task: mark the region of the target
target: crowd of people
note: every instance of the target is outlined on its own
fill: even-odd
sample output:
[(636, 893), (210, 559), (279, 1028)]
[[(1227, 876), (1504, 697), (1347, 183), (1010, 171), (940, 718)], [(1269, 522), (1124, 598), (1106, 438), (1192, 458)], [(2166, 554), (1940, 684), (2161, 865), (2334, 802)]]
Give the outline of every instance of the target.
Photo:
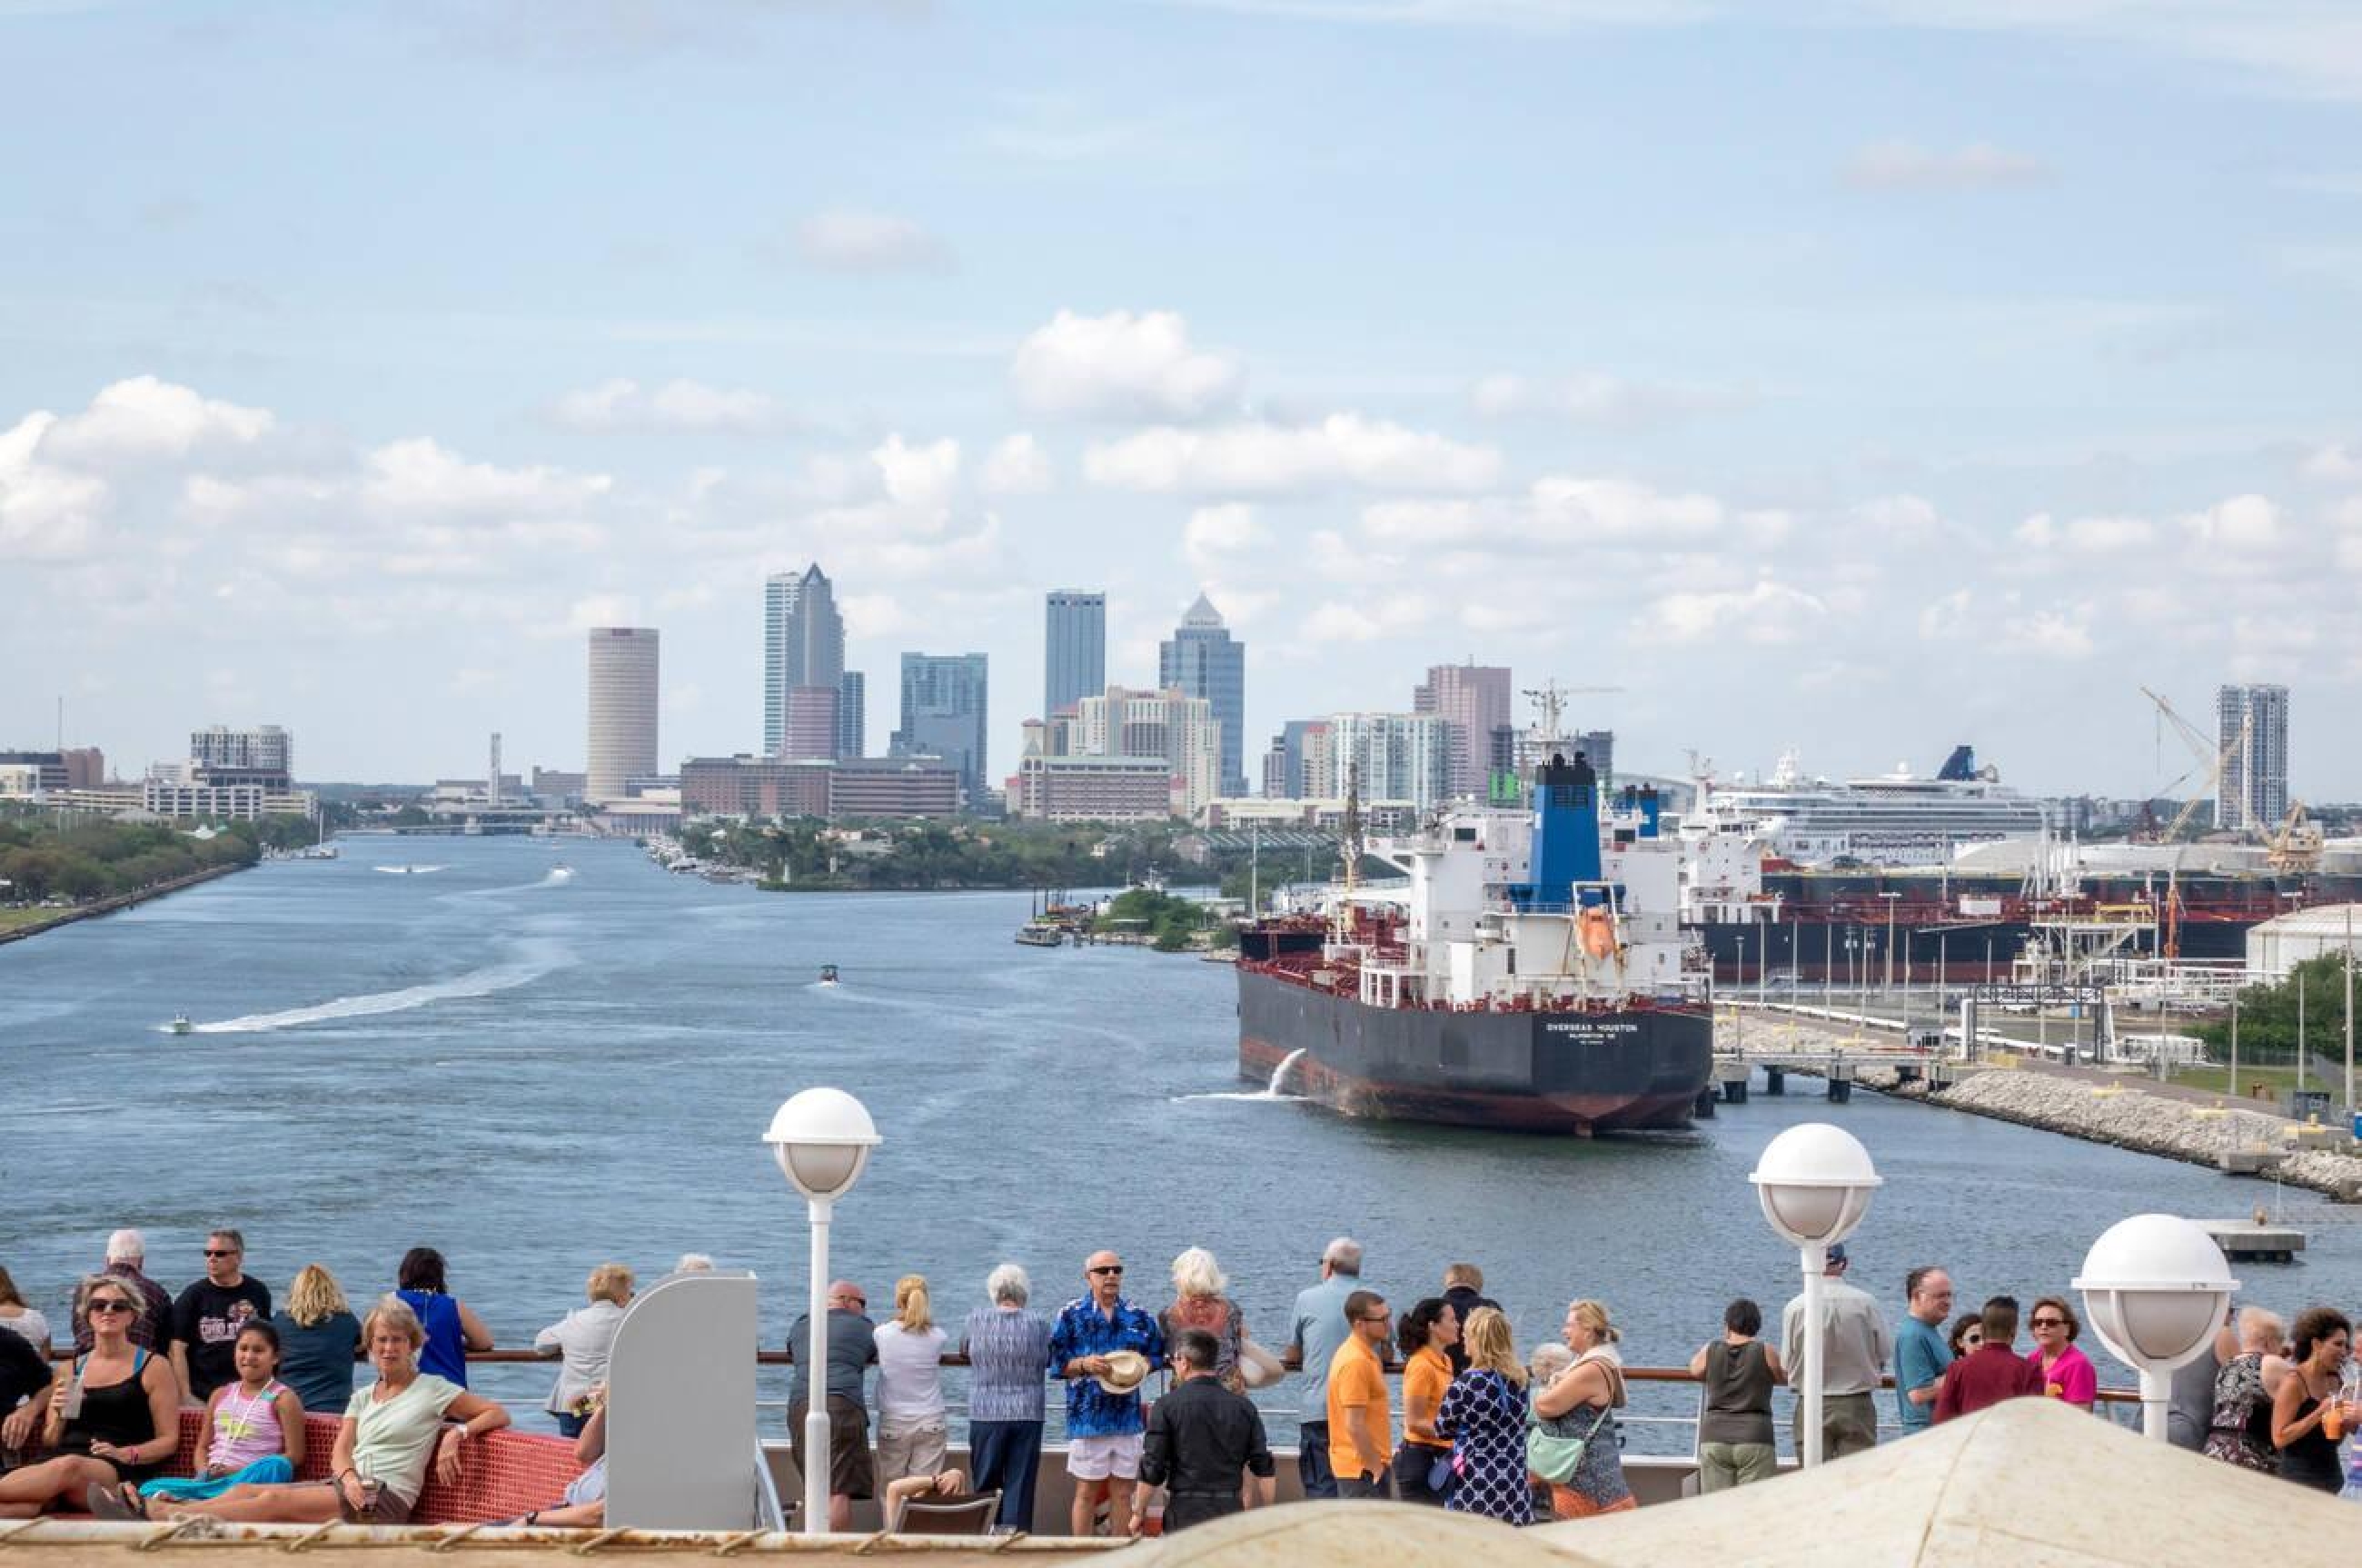
[[(1274, 1499), (1275, 1465), (1252, 1391), (1282, 1383), (1294, 1358), (1301, 1411), (1298, 1477), (1307, 1498), (1391, 1498), (1519, 1524), (1630, 1509), (1617, 1413), (1629, 1404), (1619, 1332), (1605, 1302), (1574, 1299), (1555, 1337), (1519, 1354), (1507, 1316), (1473, 1264), (1451, 1264), (1435, 1291), (1400, 1309), (1363, 1281), (1361, 1244), (1337, 1238), (1292, 1306), (1284, 1340), (1256, 1341), (1213, 1254), (1193, 1247), (1172, 1261), (1169, 1300), (1153, 1311), (1126, 1296), (1124, 1261), (1109, 1250), (1084, 1261), (1080, 1293), (1053, 1313), (1035, 1308), (1026, 1270), (1003, 1263), (955, 1329), (937, 1322), (930, 1282), (915, 1273), (895, 1281), (889, 1311), (873, 1319), (864, 1287), (844, 1279), (828, 1287), (822, 1396), (830, 1417), (827, 1455), (805, 1452), (813, 1377), (809, 1321), (793, 1325), (789, 1431), (799, 1466), (825, 1465), (831, 1529), (845, 1529), (857, 1500), (945, 1506), (998, 1493), (998, 1529), (1031, 1528), (1051, 1383), (1062, 1385), (1073, 1535), (1138, 1533), (1161, 1496), (1163, 1529), (1180, 1529)], [(326, 1268), (304, 1265), (276, 1312), (269, 1287), (244, 1271), (244, 1238), (226, 1228), (206, 1237), (203, 1276), (173, 1297), (148, 1275), (140, 1233), (119, 1231), (72, 1300), (72, 1362), (50, 1365), (50, 1324), (0, 1268), (0, 1519), (76, 1507), (111, 1517), (313, 1521), (407, 1518), (432, 1468), (449, 1477), (469, 1437), (509, 1425), (506, 1409), (467, 1390), (468, 1353), (493, 1347), (488, 1326), (450, 1293), (445, 1259), (424, 1246), (402, 1258), (392, 1288), (359, 1317)], [(1875, 1445), (1891, 1371), (1893, 1423), (1905, 1437), (2012, 1397), (2045, 1397), (2092, 1410), (2100, 1392), (2072, 1304), (2044, 1296), (2025, 1311), (2004, 1294), (1957, 1317), (1950, 1274), (1933, 1264), (1907, 1272), (1899, 1329), (1833, 1246), (1821, 1286), (1822, 1452), (1832, 1459)], [(2362, 1426), (2362, 1364), (2349, 1360), (2351, 1324), (2331, 1308), (2308, 1309), (2287, 1334), (2276, 1315), (2250, 1305), (2172, 1383), (2171, 1440), (2229, 1463), (2362, 1498), (2362, 1442), (2342, 1459), (2339, 1440)], [(1773, 1396), (1804, 1364), (1805, 1297), (1783, 1308), (1773, 1344), (1756, 1302), (1738, 1298), (1687, 1365), (1700, 1387), (1695, 1456), (1701, 1491), (1753, 1484), (1777, 1474)], [(615, 1331), (635, 1291), (632, 1270), (610, 1262), (590, 1271), (582, 1306), (539, 1332), (534, 1345), (560, 1363), (546, 1409), (590, 1469), (534, 1523), (597, 1523), (603, 1508), (604, 1386)], [(968, 1469), (954, 1470), (943, 1368), (954, 1350), (968, 1362)], [(305, 1411), (340, 1416), (330, 1480), (303, 1483)], [(201, 1408), (198, 1474), (168, 1477), (184, 1405)], [(691, 1253), (679, 1271), (713, 1266)]]

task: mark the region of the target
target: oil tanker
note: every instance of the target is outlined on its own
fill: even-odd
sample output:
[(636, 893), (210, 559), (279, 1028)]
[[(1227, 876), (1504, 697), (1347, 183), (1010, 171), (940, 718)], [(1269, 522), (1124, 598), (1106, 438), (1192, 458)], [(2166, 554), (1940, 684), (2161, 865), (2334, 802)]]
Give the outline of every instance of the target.
[(1243, 933), (1238, 973), (1241, 1076), (1297, 1092), (1346, 1115), (1575, 1135), (1686, 1125), (1711, 1075), (1712, 1036), (1702, 947), (1679, 921), (1681, 845), (1663, 832), (1654, 792), (1627, 792), (1618, 811), (1606, 808), (1594, 771), (1581, 753), (1538, 767), (1525, 803), (1455, 805), (1410, 835), (1372, 842), (1367, 852), (1405, 873), (1407, 885), (1379, 891), (1344, 883), (1320, 912), (1264, 922)]

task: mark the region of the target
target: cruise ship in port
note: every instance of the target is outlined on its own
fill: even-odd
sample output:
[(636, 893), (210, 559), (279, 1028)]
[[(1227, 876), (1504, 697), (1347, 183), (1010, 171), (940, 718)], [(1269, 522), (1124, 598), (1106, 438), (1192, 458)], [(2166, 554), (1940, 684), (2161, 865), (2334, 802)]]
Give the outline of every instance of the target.
[(1697, 803), (1684, 820), (1685, 831), (1749, 833), (1760, 839), (1768, 854), (1796, 866), (1938, 866), (1964, 846), (2003, 839), (2039, 836), (2046, 828), (2043, 804), (2001, 784), (1997, 769), (1977, 767), (1972, 747), (1959, 745), (1933, 778), (1914, 775), (1905, 764), (1888, 776), (1837, 781), (1804, 778), (1795, 751), (1785, 752), (1769, 778), (1755, 783), (1717, 781), (1703, 771), (1695, 782)]

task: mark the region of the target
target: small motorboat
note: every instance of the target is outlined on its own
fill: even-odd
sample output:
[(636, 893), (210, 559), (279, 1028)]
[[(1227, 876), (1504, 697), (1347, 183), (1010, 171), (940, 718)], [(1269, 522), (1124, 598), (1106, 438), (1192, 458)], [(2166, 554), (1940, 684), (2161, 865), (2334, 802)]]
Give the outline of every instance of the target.
[(193, 1025), (190, 1018), (184, 1013), (175, 1014), (168, 1026), (171, 1034), (187, 1036), (193, 1032)]
[(839, 984), (838, 967), (833, 964), (824, 964), (821, 966), (818, 984), (832, 987)]

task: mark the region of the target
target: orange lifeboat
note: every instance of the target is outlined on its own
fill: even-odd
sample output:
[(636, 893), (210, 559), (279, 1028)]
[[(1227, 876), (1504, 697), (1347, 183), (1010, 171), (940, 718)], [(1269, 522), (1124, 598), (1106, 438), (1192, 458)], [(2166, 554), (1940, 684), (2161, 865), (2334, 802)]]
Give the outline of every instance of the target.
[(1616, 946), (1612, 918), (1606, 910), (1595, 907), (1583, 910), (1578, 918), (1578, 936), (1584, 951), (1592, 958), (1604, 960), (1611, 955)]

